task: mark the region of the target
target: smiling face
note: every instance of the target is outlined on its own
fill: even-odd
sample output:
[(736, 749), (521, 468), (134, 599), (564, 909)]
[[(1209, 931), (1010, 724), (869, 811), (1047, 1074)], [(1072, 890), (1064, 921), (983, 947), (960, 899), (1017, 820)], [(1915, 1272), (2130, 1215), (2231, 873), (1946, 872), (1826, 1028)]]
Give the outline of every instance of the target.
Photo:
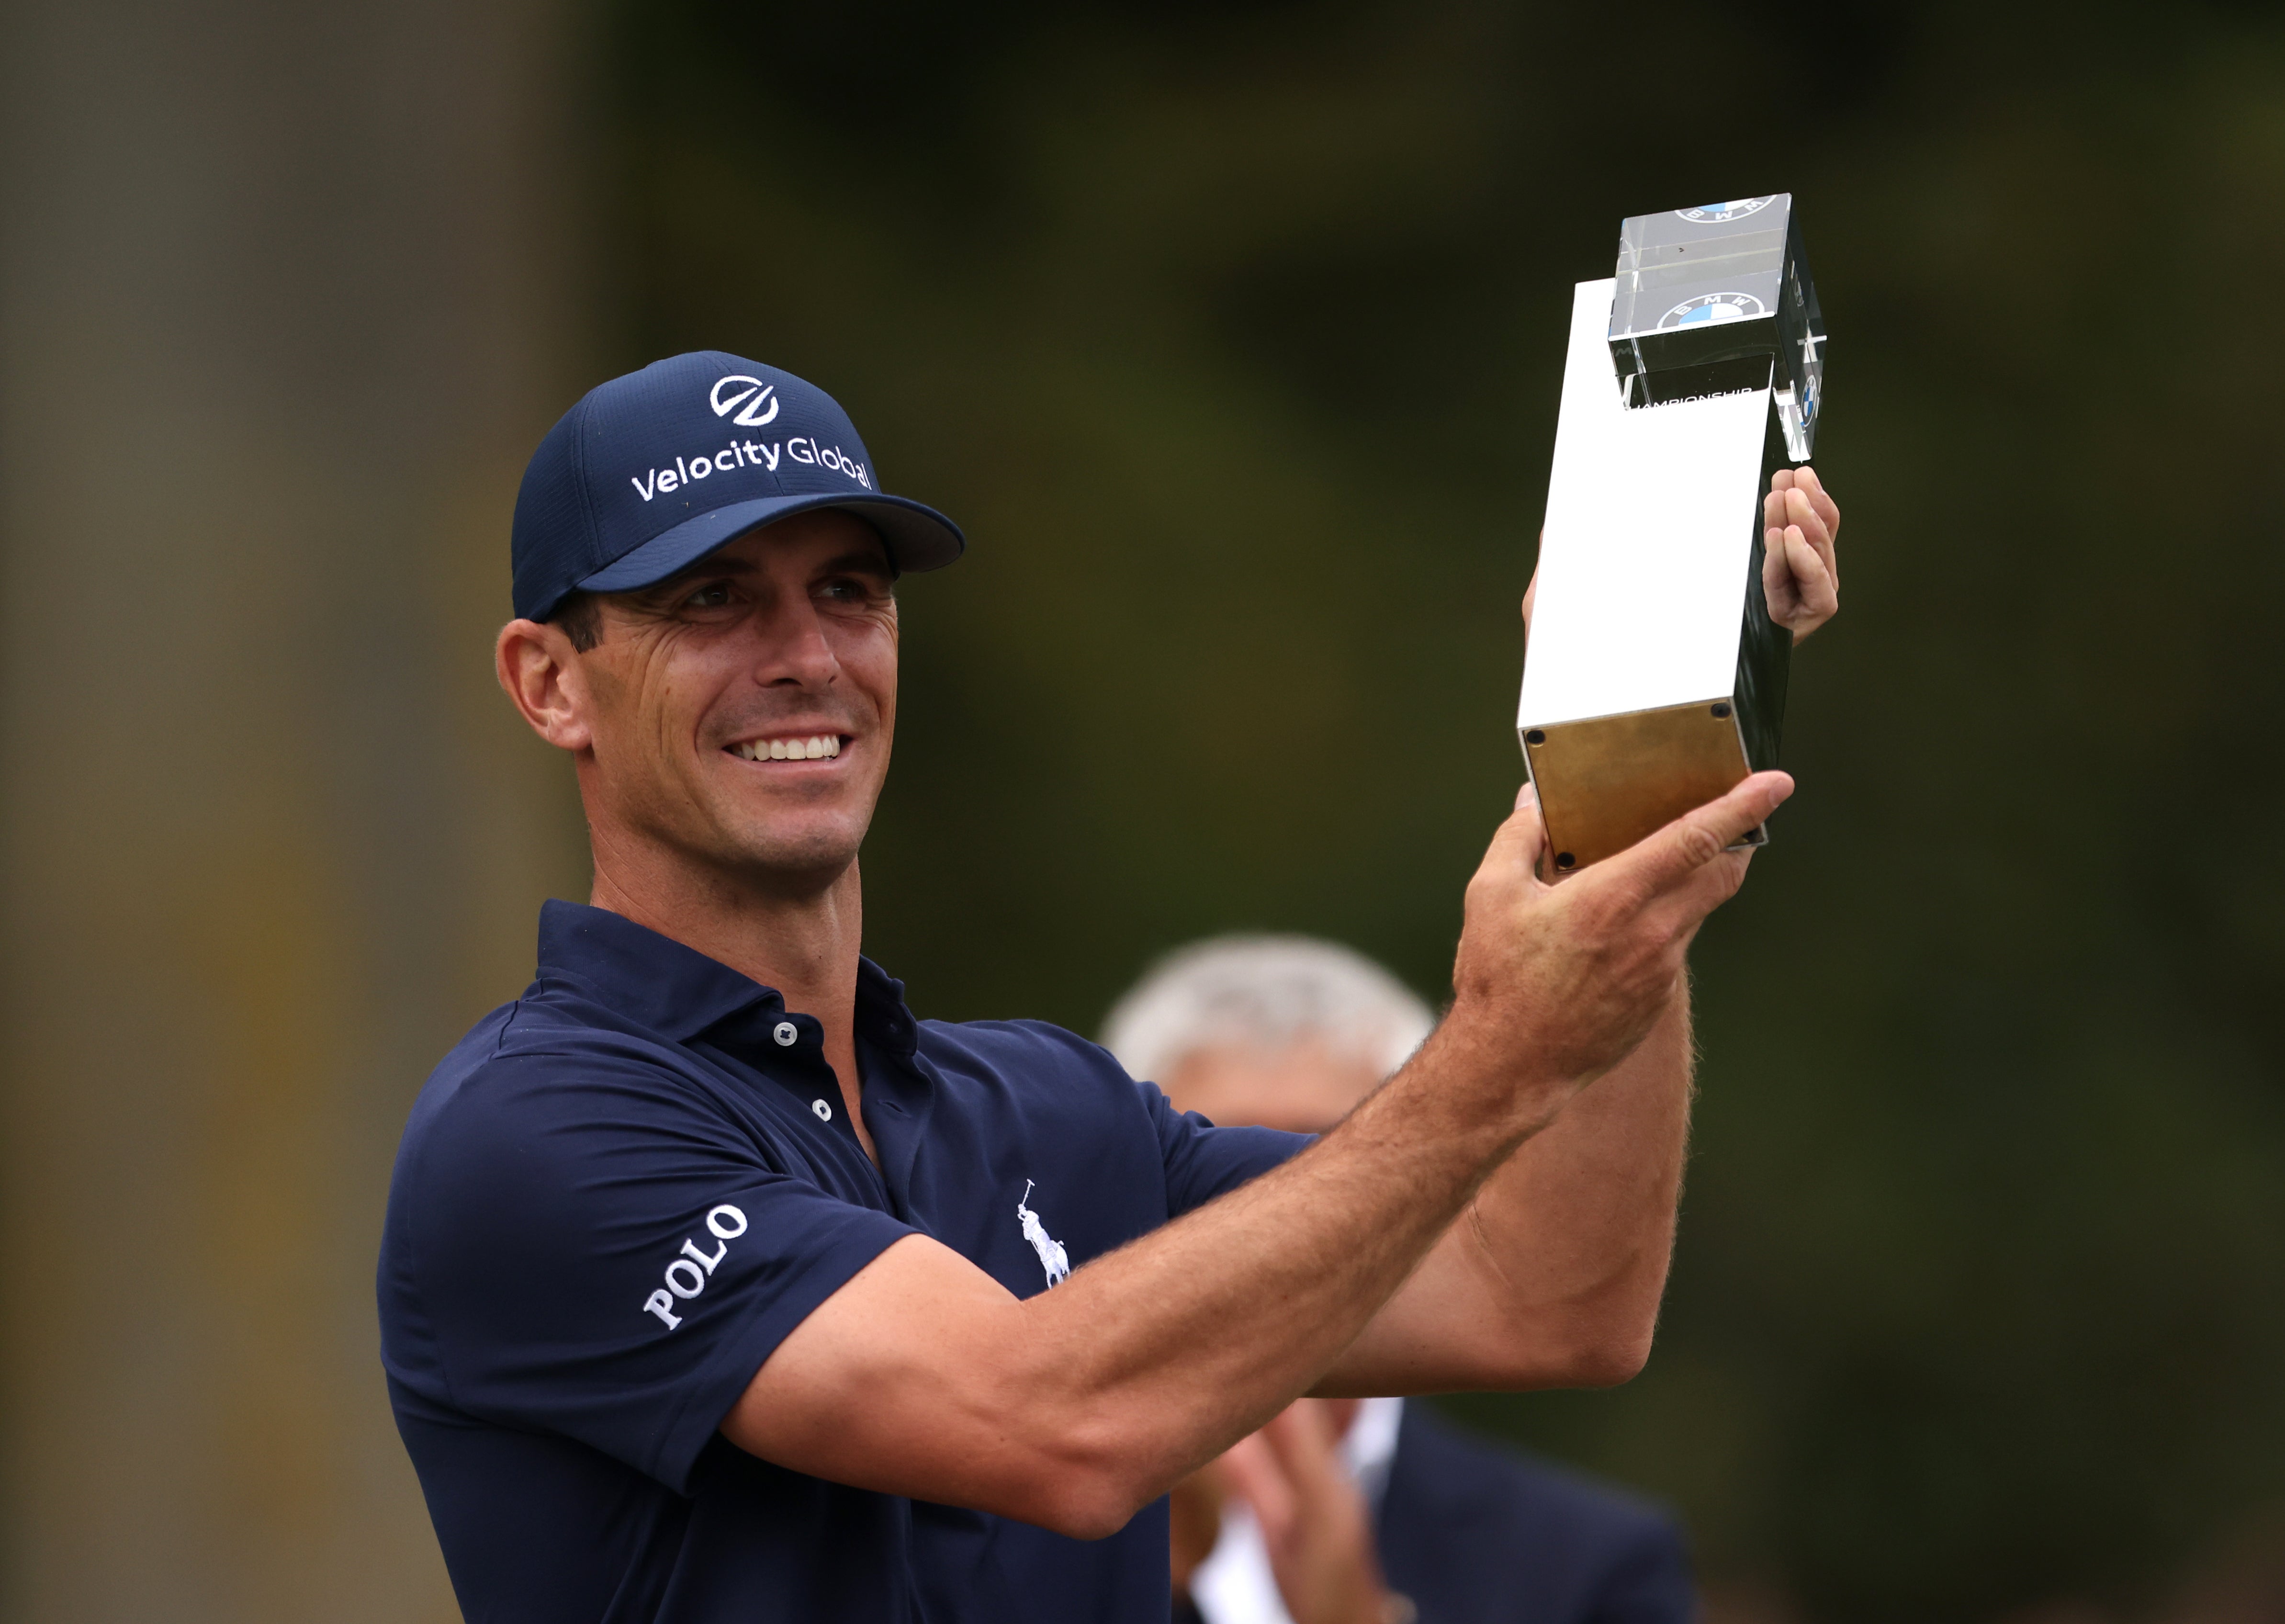
[(543, 737), (575, 752), (599, 868), (660, 862), (781, 895), (813, 893), (835, 883), (854, 861), (886, 774), (895, 718), (899, 622), (888, 553), (874, 530), (845, 512), (825, 510), (790, 517), (736, 539), (659, 586), (600, 600), (596, 642), (580, 652), (561, 627), (514, 622), (501, 634), (501, 679)]

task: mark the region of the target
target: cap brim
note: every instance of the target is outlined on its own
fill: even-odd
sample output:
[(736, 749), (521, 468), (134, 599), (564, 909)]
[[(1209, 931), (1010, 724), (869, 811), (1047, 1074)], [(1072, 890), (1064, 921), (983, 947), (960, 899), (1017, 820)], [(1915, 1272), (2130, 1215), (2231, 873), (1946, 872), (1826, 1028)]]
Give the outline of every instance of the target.
[(849, 510), (881, 533), (899, 573), (937, 569), (955, 561), (965, 550), (964, 535), (947, 517), (916, 501), (883, 494), (811, 493), (757, 498), (710, 510), (658, 535), (577, 584), (577, 590), (602, 592), (631, 592), (659, 583), (750, 530), (795, 514), (832, 508)]

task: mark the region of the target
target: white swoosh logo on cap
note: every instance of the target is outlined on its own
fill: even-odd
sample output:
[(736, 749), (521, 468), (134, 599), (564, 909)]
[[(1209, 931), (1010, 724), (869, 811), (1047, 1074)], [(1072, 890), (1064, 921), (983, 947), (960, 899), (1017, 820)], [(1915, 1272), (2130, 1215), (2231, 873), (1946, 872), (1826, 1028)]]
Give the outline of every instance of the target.
[[(780, 402), (774, 397), (774, 386), (763, 383), (760, 380), (744, 375), (728, 375), (718, 381), (710, 393), (710, 406), (718, 417), (727, 415), (745, 402), (752, 401), (732, 420), (740, 426), (758, 427), (769, 423), (777, 416)], [(737, 384), (750, 385), (725, 400), (723, 392), (726, 387)], [(766, 400), (767, 411), (757, 412)]]

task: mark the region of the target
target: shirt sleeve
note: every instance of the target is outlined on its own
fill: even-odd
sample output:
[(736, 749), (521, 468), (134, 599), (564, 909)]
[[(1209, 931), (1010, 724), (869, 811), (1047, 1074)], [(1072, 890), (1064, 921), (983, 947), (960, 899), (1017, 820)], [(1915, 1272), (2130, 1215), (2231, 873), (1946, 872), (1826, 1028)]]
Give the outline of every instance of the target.
[(1136, 1084), (1157, 1133), (1166, 1172), (1169, 1218), (1180, 1216), (1280, 1165), (1315, 1142), (1315, 1136), (1259, 1127), (1218, 1127), (1197, 1112), (1178, 1112), (1154, 1083)]
[(683, 1493), (698, 1456), (766, 1358), (803, 1319), (909, 1228), (886, 1213), (831, 1196), (809, 1180), (766, 1165), (752, 1141), (670, 1069), (634, 1055), (496, 1055), (440, 1111), (398, 1174), (404, 1226), (399, 1293), (427, 1334), (384, 1354), (392, 1376), (477, 1418), (573, 1437)]

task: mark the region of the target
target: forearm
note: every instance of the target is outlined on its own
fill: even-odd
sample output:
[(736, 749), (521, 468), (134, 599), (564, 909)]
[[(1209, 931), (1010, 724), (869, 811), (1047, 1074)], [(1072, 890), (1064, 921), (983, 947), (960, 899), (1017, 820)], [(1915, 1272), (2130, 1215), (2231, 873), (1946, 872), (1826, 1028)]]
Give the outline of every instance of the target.
[(1519, 1337), (1535, 1322), (1569, 1326), (1574, 1344), (1592, 1344), (1620, 1368), (1600, 1372), (1613, 1381), (1633, 1375), (1646, 1356), (1670, 1261), (1688, 1131), (1694, 1060), (1688, 981), (1679, 978), (1667, 1015), (1630, 1055), (1570, 1105), (1556, 1123), (1521, 1149), (1486, 1182), (1455, 1232), (1496, 1286), (1510, 1329)]
[(1687, 979), (1678, 979), (1668, 1009), (1638, 1047), (1489, 1176), (1442, 1240), (1335, 1368), (1321, 1392), (1353, 1393), (1607, 1385), (1630, 1377), (1646, 1356), (1670, 1257), (1687, 1135), (1693, 1061)]
[(1325, 1139), (1281, 1168), (1075, 1275), (1064, 1287), (1026, 1302), (1073, 1410), (1103, 1418), (1123, 1458), (1145, 1463), (1144, 1478), (1169, 1482), (1262, 1423), (1332, 1365), (1480, 1190), (1485, 1178), (1545, 1122), (1573, 1087), (1526, 1083), (1513, 1092), (1545, 1101), (1543, 1107), (1503, 1111), (1480, 1091), (1462, 1086), (1452, 1045), (1432, 1049)]

